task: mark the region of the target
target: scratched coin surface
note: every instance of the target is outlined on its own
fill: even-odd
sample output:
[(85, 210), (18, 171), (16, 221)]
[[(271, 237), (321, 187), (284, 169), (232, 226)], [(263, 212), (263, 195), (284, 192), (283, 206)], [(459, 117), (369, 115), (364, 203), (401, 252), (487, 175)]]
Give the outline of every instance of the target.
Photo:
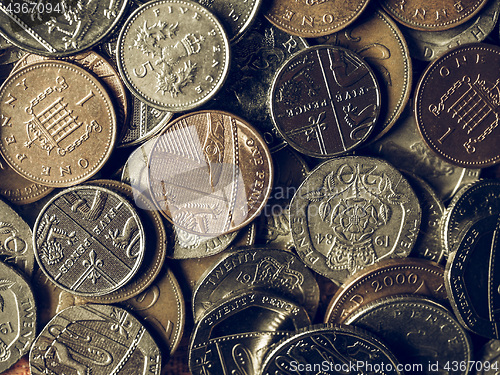
[(464, 0), (460, 1), (450, 0), (443, 0), (439, 1), (433, 0), (381, 0), (380, 4), (395, 20), (408, 27), (420, 30), (437, 31), (450, 29), (463, 23), (474, 16), (484, 7), (487, 2), (486, 0)]
[(240, 229), (252, 221), (263, 209), (271, 192), (273, 173), (271, 155), (262, 137), (245, 121), (229, 113), (220, 111), (201, 111), (182, 116), (174, 121), (158, 138), (151, 151), (148, 165), (150, 190), (153, 200), (163, 214), (175, 227), (184, 231), (207, 237), (216, 237)]
[(52, 187), (66, 187), (82, 182), (94, 175), (104, 164), (110, 156), (116, 137), (116, 117), (112, 101), (102, 84), (82, 67), (62, 61), (51, 61), (32, 64), (11, 75), (0, 89), (0, 108), (2, 125), (0, 131), (0, 151), (7, 162), (14, 170), (33, 182)]
[(304, 307), (313, 321), (319, 302), (319, 287), (313, 275), (300, 259), (290, 252), (274, 248), (266, 248), (252, 247), (237, 251), (222, 258), (206, 271), (199, 281), (192, 296), (192, 307), (195, 321), (200, 320), (207, 310), (221, 301), (242, 290), (264, 290), (286, 298)]
[[(173, 272), (169, 269), (167, 263), (160, 274), (150, 286), (140, 294), (121, 303), (121, 305), (142, 319), (145, 325), (161, 348), (165, 348), (170, 354), (174, 353), (179, 345), (183, 335), (186, 316), (183, 294), (180, 286)], [(163, 353), (166, 361), (168, 358), (168, 353)]]
[(35, 255), (39, 266), (51, 281), (63, 289), (75, 294), (85, 296), (101, 295), (113, 292), (129, 281), (136, 273), (144, 258), (145, 244), (145, 233), (141, 220), (133, 206), (124, 198), (111, 190), (97, 186), (81, 186), (63, 190), (52, 198), (41, 211), (34, 226), (34, 241)]
[(368, 4), (369, 0), (347, 0), (343, 1), (337, 0), (271, 0), (266, 3), (263, 8), (264, 13), (267, 19), (277, 27), (290, 34), (305, 37), (315, 37), (327, 35), (343, 29), (359, 17)]
[(108, 305), (89, 304), (87, 305), (68, 307), (55, 316), (43, 329), (37, 338), (30, 351), (29, 360), (32, 374), (82, 374), (103, 375), (116, 374), (159, 375), (161, 368), (161, 358), (160, 349), (142, 323), (127, 311), (119, 307)]
[(276, 74), (270, 93), (271, 117), (278, 131), (288, 144), (299, 152), (315, 157), (328, 158), (351, 151), (366, 141), (373, 131), (380, 112), (381, 104), (380, 86), (371, 68), (355, 53), (342, 47), (322, 45), (308, 48), (297, 52), (284, 63)]
[(35, 258), (32, 243), (32, 239), (33, 235), (30, 226), (7, 204), (0, 200), (0, 261), (12, 266), (25, 275), (25, 277), (30, 278), (34, 270)]
[(2, 262), (0, 262), (0, 314), (1, 318), (0, 323), (0, 372), (7, 370), (13, 365), (23, 356), (28, 353), (30, 348), (36, 337), (36, 329), (37, 313), (34, 296), (30, 286), (21, 274)]
[(444, 304), (448, 301), (446, 290), (444, 284), (444, 268), (434, 262), (422, 259), (404, 258), (406, 259), (389, 259), (370, 266), (352, 276), (343, 283), (331, 300), (324, 318), (325, 323), (342, 323), (356, 310), (384, 297), (401, 294), (414, 295), (421, 295), (429, 297)]
[(371, 264), (387, 258), (400, 258), (408, 256), (416, 241), (421, 219), (421, 211), (418, 199), (405, 178), (393, 167), (381, 159), (357, 156), (338, 157), (324, 162), (314, 169), (300, 186), (290, 205), (290, 222), (292, 235), (297, 252), (308, 267), (328, 278), (340, 284), (349, 276)]
[(368, 8), (364, 14), (350, 26), (336, 33), (314, 39), (314, 44), (327, 44), (336, 45), (347, 48), (355, 52), (367, 62), (373, 70), (380, 85), (382, 99), (380, 116), (370, 140), (378, 139), (392, 127), (400, 116), (409, 100), (412, 86), (412, 67), (409, 49), (404, 37), (396, 23), (382, 10)]
[(90, 48), (104, 39), (119, 21), (127, 7), (128, 1), (120, 0), (90, 1), (86, 2), (76, 1), (45, 2), (14, 0), (0, 2), (0, 33), (13, 44), (25, 50), (38, 54), (56, 57), (71, 55)]
[[(405, 371), (405, 374), (434, 374), (439, 373), (455, 375), (466, 375), (470, 371), (457, 368), (444, 369), (446, 363), (455, 361), (468, 363), (472, 356), (471, 340), (467, 332), (455, 319), (451, 312), (439, 304), (428, 298), (402, 295), (404, 296), (385, 297), (356, 311), (346, 320), (346, 324), (351, 324), (369, 331), (383, 341), (399, 360), (403, 363), (420, 365), (420, 367), (412, 367), (413, 371)], [(437, 368), (430, 367), (429, 363), (436, 363), (436, 358), (439, 359)]]
[(173, 112), (180, 112), (190, 110), (208, 101), (222, 86), (228, 73), (230, 61), (230, 52), (229, 41), (223, 27), (213, 14), (195, 2), (179, 0), (159, 0), (146, 3), (131, 14), (123, 27), (118, 40), (117, 58), (118, 67), (126, 85), (134, 95), (148, 104), (156, 108)]
[[(294, 334), (277, 345), (266, 355), (264, 364), (258, 375), (270, 375), (298, 373), (297, 365), (304, 365), (303, 369), (316, 368), (319, 364), (323, 370), (317, 374), (345, 374), (364, 373), (371, 374), (377, 373), (364, 368), (365, 364), (369, 364), (376, 368), (384, 368), (383, 373), (387, 375), (400, 375), (404, 373), (397, 369), (400, 364), (396, 358), (387, 347), (378, 338), (364, 330), (355, 327), (318, 324)], [(306, 370), (302, 373), (314, 373)]]
[(456, 249), (449, 257), (446, 265), (445, 284), (455, 314), (462, 325), (471, 331), (481, 336), (493, 339), (500, 339), (500, 319), (497, 312), (500, 301), (498, 290), (500, 282), (498, 271), (498, 264), (496, 256), (500, 248), (500, 223), (498, 215), (490, 215), (473, 223), (463, 235)]
[(453, 164), (470, 168), (483, 168), (498, 163), (500, 159), (500, 151), (497, 140), (500, 129), (496, 129), (498, 125), (500, 94), (496, 72), (500, 67), (500, 47), (492, 45), (476, 43), (459, 47), (445, 54), (431, 64), (423, 74), (416, 89), (415, 100), (415, 114), (419, 130), (427, 146), (437, 153), (445, 160)]

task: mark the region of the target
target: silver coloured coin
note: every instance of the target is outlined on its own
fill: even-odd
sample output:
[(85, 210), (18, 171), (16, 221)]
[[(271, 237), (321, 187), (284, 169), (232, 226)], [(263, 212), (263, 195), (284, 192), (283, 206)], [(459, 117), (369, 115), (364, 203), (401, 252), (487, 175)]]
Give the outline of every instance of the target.
[(35, 256), (40, 267), (50, 280), (63, 289), (74, 294), (85, 296), (97, 296), (113, 292), (130, 280), (138, 270), (143, 260), (145, 248), (145, 232), (138, 214), (127, 199), (108, 189), (96, 186), (80, 186), (63, 190), (52, 198), (41, 211), (34, 226), (34, 241)]
[(117, 60), (119, 70), (127, 86), (133, 94), (146, 103), (158, 109), (174, 112), (179, 112), (194, 109), (211, 99), (221, 87), (229, 71), (230, 57), (229, 41), (222, 26), (212, 13), (193, 1), (173, 0), (157, 0), (145, 4), (132, 13), (123, 27), (118, 39)]

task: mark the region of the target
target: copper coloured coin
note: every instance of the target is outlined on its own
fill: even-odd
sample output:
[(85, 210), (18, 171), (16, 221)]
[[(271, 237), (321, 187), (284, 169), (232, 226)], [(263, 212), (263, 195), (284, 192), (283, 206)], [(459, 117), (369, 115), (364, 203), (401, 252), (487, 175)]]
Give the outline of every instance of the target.
[(55, 187), (65, 187), (81, 183), (95, 174), (104, 164), (110, 156), (116, 137), (116, 117), (112, 101), (100, 81), (81, 67), (62, 61), (52, 61), (32, 64), (12, 75), (4, 83), (0, 90), (0, 111), (1, 115), (0, 140), (0, 151), (9, 165), (17, 172), (29, 180), (43, 185)]
[(419, 130), (426, 144), (448, 162), (460, 166), (470, 168), (481, 168), (493, 165), (500, 161), (500, 150), (498, 146), (500, 106), (500, 90), (498, 76), (500, 65), (500, 47), (486, 44), (469, 44), (450, 51), (431, 64), (423, 75), (417, 87), (415, 103), (415, 114)]
[(317, 37), (327, 35), (343, 29), (359, 17), (370, 1), (367, 0), (271, 0), (264, 7), (265, 16), (268, 20), (277, 27), (290, 34), (303, 37)]
[(180, 117), (159, 136), (150, 154), (148, 166), (151, 197), (163, 215), (178, 229), (207, 237), (215, 237), (242, 228), (253, 220), (264, 207), (271, 192), (273, 173), (271, 155), (262, 137), (245, 121), (229, 113), (220, 111), (200, 111)]
[(363, 143), (373, 131), (380, 112), (381, 104), (380, 87), (372, 70), (357, 54), (345, 48), (334, 46), (321, 45), (299, 51), (285, 62), (275, 76), (270, 95), (271, 115), (278, 131), (291, 147), (304, 154), (315, 157), (328, 158), (351, 151)]

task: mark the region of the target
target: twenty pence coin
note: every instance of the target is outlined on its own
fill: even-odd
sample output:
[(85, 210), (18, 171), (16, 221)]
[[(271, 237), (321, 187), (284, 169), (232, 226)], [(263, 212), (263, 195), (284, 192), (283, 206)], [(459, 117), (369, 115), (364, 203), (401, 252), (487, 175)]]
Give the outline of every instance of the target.
[(418, 199), (407, 181), (399, 171), (381, 159), (357, 156), (338, 157), (325, 162), (314, 169), (300, 186), (290, 205), (290, 219), (292, 236), (298, 254), (307, 265), (315, 271), (337, 283), (341, 283), (350, 275), (382, 259), (407, 257), (414, 245), (420, 228), (421, 210)]
[(101, 83), (84, 69), (76, 65), (61, 61), (51, 61), (32, 64), (11, 75), (0, 89), (0, 111), (2, 115), (2, 126), (0, 130), (0, 150), (7, 163), (16, 171), (31, 181), (53, 187), (65, 187), (81, 183), (95, 174), (109, 158), (116, 138), (116, 117), (112, 101)]
[(148, 164), (149, 170), (149, 185), (152, 198), (162, 214), (177, 228), (187, 232), (207, 237), (216, 237), (240, 229), (252, 221), (263, 209), (271, 192), (273, 172), (271, 155), (262, 137), (244, 120), (226, 112), (218, 111), (201, 111), (185, 115), (175, 120), (158, 138), (151, 152)]

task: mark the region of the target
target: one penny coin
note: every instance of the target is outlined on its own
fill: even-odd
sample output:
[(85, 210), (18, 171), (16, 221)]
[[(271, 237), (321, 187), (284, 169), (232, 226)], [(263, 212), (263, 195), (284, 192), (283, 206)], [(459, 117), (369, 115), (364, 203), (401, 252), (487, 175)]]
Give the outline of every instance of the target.
[(7, 162), (14, 170), (33, 182), (54, 187), (65, 187), (81, 183), (95, 174), (104, 164), (110, 156), (116, 137), (116, 117), (112, 101), (102, 84), (96, 78), (81, 67), (62, 61), (51, 61), (33, 64), (22, 69), (8, 78), (0, 90), (1, 127), (0, 132), (0, 151)]
[(179, 229), (206, 237), (216, 237), (242, 228), (254, 219), (264, 207), (271, 192), (273, 173), (271, 155), (262, 137), (247, 122), (229, 113), (218, 111), (202, 111), (188, 114), (177, 119), (159, 136), (150, 153), (148, 165), (151, 196), (163, 215)]
[(40, 267), (50, 280), (63, 289), (74, 294), (85, 296), (101, 295), (115, 291), (129, 281), (136, 273), (143, 260), (145, 248), (145, 237), (143, 225), (136, 211), (127, 199), (108, 189), (96, 186), (81, 186), (63, 190), (52, 198), (41, 211), (34, 226), (34, 240), (35, 256)]
[(380, 112), (381, 104), (380, 87), (373, 71), (357, 54), (345, 48), (321, 45), (299, 51), (286, 61), (277, 72), (270, 93), (271, 117), (278, 131), (291, 147), (304, 154), (315, 157), (328, 158), (351, 151), (363, 143), (373, 131)]
[(450, 51), (433, 62), (424, 73), (417, 87), (415, 102), (415, 114), (419, 130), (427, 146), (447, 161), (458, 166), (473, 168), (481, 168), (493, 165), (500, 161), (500, 151), (497, 140), (500, 129), (497, 129), (500, 103), (499, 96), (500, 90), (497, 72), (500, 68), (500, 47), (486, 44), (469, 44)]

